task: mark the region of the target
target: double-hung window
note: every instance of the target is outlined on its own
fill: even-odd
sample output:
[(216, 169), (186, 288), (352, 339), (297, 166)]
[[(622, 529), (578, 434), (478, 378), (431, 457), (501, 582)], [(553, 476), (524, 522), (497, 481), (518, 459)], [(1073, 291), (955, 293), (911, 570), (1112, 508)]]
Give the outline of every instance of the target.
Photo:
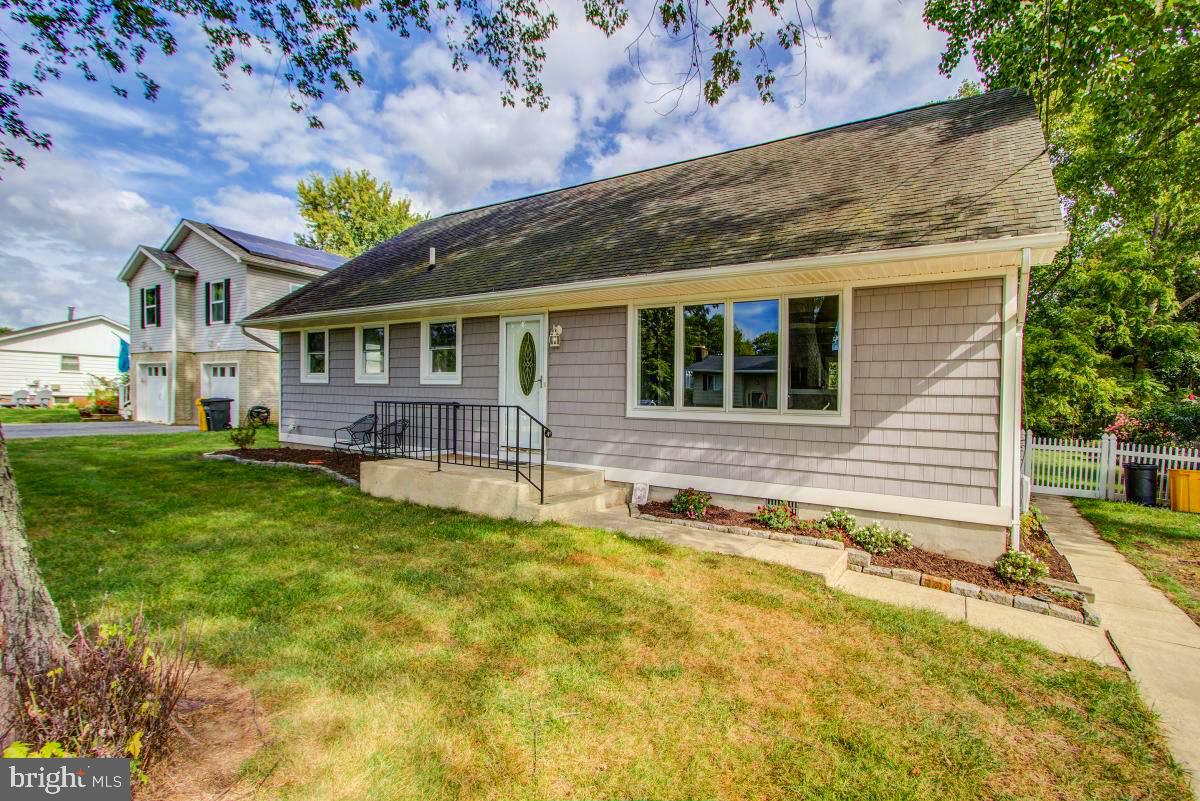
[(301, 382), (306, 383), (328, 383), (328, 330), (307, 330), (301, 332)]
[(209, 325), (229, 322), (229, 291), (230, 283), (228, 279), (221, 282), (205, 283), (207, 302), (206, 321)]
[(848, 318), (848, 293), (832, 292), (823, 294), (738, 298), (721, 298), (633, 308), (630, 317), (631, 366), (629, 415), (640, 417), (660, 416), (677, 419), (715, 419), (735, 421), (848, 424), (845, 384), (848, 366), (845, 322)]
[(461, 318), (424, 321), (421, 324), (421, 384), (461, 384)]
[(60, 372), (80, 372), (80, 357), (77, 355), (62, 354), (60, 360)]
[(388, 370), (388, 359), (387, 326), (383, 324), (373, 324), (356, 327), (356, 366), (355, 379), (357, 383), (376, 383), (385, 384), (389, 381)]
[(149, 326), (161, 326), (161, 286), (157, 286), (141, 289), (141, 325), (143, 329)]

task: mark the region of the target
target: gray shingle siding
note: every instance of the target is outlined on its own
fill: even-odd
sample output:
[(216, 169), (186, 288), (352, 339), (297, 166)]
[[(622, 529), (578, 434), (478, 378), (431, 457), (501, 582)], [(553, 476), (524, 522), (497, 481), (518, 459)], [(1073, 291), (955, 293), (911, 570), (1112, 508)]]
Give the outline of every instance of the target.
[(854, 293), (851, 426), (689, 422), (625, 418), (626, 346), (627, 313), (625, 307), (553, 313), (549, 322), (563, 326), (563, 345), (550, 354), (548, 424), (552, 429), (551, 458), (560, 461), (709, 478), (752, 481), (993, 505), (997, 504), (1002, 279), (859, 289)]
[(463, 320), (462, 385), (421, 385), (419, 379), (420, 323), (390, 324), (389, 329), (389, 381), (387, 385), (354, 383), (354, 328), (330, 329), (329, 384), (300, 383), (300, 333), (288, 331), (282, 335), (281, 363), (282, 369), (282, 421), (284, 439), (292, 422), (298, 426), (293, 433), (308, 437), (332, 437), (334, 430), (372, 412), (374, 400), (437, 400), (497, 403), (499, 321), (497, 317), (478, 317)]
[[(703, 422), (626, 418), (626, 307), (551, 312), (549, 323), (563, 327), (562, 346), (548, 353), (548, 458), (556, 461), (708, 478), (738, 480), (993, 505), (998, 505), (999, 420), (1003, 279), (990, 279), (854, 289), (850, 426)], [(330, 384), (299, 383), (299, 333), (283, 334), (283, 424), (297, 423), (296, 435), (323, 437), (370, 411), (375, 399), (417, 399), (497, 402), (498, 318), (494, 317), (464, 319), (463, 386), (422, 386), (419, 382), (419, 323), (390, 325), (388, 386), (353, 384), (354, 328), (331, 330)]]

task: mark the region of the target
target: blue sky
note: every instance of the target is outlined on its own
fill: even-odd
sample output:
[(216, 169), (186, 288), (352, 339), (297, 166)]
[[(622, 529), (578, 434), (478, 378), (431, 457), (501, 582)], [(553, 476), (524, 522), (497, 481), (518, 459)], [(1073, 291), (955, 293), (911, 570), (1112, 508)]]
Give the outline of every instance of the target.
[(777, 53), (777, 103), (763, 106), (752, 87), (753, 61), (747, 60), (748, 79), (715, 108), (695, 105), (694, 87), (674, 111), (656, 81), (671, 81), (682, 52), (652, 42), (641, 50), (644, 78), (629, 67), (627, 51), (638, 25), (607, 39), (582, 19), (579, 2), (552, 4), (561, 21), (549, 44), (544, 80), (552, 104), (547, 111), (501, 108), (499, 80), (483, 65), (455, 73), (440, 37), (403, 40), (373, 29), (358, 38), (366, 86), (331, 98), (315, 107), (326, 128), (312, 131), (288, 106), (288, 88), (274, 79), (275, 60), (251, 53), (256, 75), (234, 75), (227, 91), (210, 68), (201, 41), (185, 39), (179, 55), (150, 64), (163, 87), (159, 101), (120, 100), (100, 84), (87, 85), (73, 77), (47, 87), (47, 96), (25, 102), (26, 119), (55, 136), (54, 151), (29, 153), (26, 170), (5, 169), (0, 191), (0, 325), (21, 326), (63, 319), (67, 305), (124, 319), (127, 315), (124, 287), (114, 278), (136, 244), (160, 245), (182, 215), (283, 239), (302, 228), (294, 203), (294, 183), (311, 172), (366, 168), (435, 214), (776, 138), (904, 108), (949, 96), (963, 77), (976, 77), (968, 66), (950, 80), (936, 73), (943, 38), (921, 22), (921, 3), (913, 0), (847, 0), (823, 4), (816, 13), (825, 40), (810, 49), (805, 80), (800, 65)]

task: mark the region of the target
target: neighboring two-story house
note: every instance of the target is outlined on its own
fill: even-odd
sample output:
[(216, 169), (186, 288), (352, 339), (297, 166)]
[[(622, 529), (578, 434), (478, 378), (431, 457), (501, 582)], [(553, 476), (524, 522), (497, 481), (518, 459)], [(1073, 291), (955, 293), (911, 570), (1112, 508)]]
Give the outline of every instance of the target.
[(184, 218), (161, 247), (138, 246), (118, 276), (128, 286), (130, 310), (131, 398), (134, 419), (175, 424), (192, 423), (197, 421), (197, 397), (232, 397), (232, 412), (238, 420), (249, 407), (262, 404), (278, 414), (279, 374), (278, 335), (273, 331), (238, 326), (237, 322), (253, 311), (279, 299), (344, 262), (344, 257)]
[(97, 379), (117, 379), (121, 373), (118, 364), (122, 340), (128, 339), (129, 331), (121, 323), (99, 314), (75, 318), (75, 307), (68, 307), (66, 320), (24, 328), (0, 336), (0, 401), (10, 401), (23, 391), (34, 397), (39, 391), (50, 391), (55, 402), (85, 401), (98, 384)]

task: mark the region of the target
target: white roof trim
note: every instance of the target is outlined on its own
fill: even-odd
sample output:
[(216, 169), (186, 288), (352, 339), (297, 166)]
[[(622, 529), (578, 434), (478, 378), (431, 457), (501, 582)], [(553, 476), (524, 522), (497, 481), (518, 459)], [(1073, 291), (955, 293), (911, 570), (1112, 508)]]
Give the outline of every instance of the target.
[(15, 331), (4, 335), (0, 335), (0, 342), (19, 339), (26, 337), (34, 337), (72, 327), (94, 323), (99, 321), (119, 330), (128, 336), (130, 330), (127, 326), (101, 314), (97, 314), (52, 324), (42, 327), (32, 326), (38, 330), (31, 331), (27, 329)]
[(280, 315), (248, 321), (244, 319), (236, 322), (256, 327), (267, 325), (382, 313), (511, 298), (527, 298), (558, 293), (583, 291), (604, 288), (680, 282), (704, 278), (737, 276), (790, 270), (848, 266), (944, 256), (954, 256), (1045, 248), (1058, 249), (1067, 243), (1069, 236), (1066, 231), (974, 241), (821, 256), (655, 273), (536, 286), (522, 289), (466, 295), (289, 315)]

